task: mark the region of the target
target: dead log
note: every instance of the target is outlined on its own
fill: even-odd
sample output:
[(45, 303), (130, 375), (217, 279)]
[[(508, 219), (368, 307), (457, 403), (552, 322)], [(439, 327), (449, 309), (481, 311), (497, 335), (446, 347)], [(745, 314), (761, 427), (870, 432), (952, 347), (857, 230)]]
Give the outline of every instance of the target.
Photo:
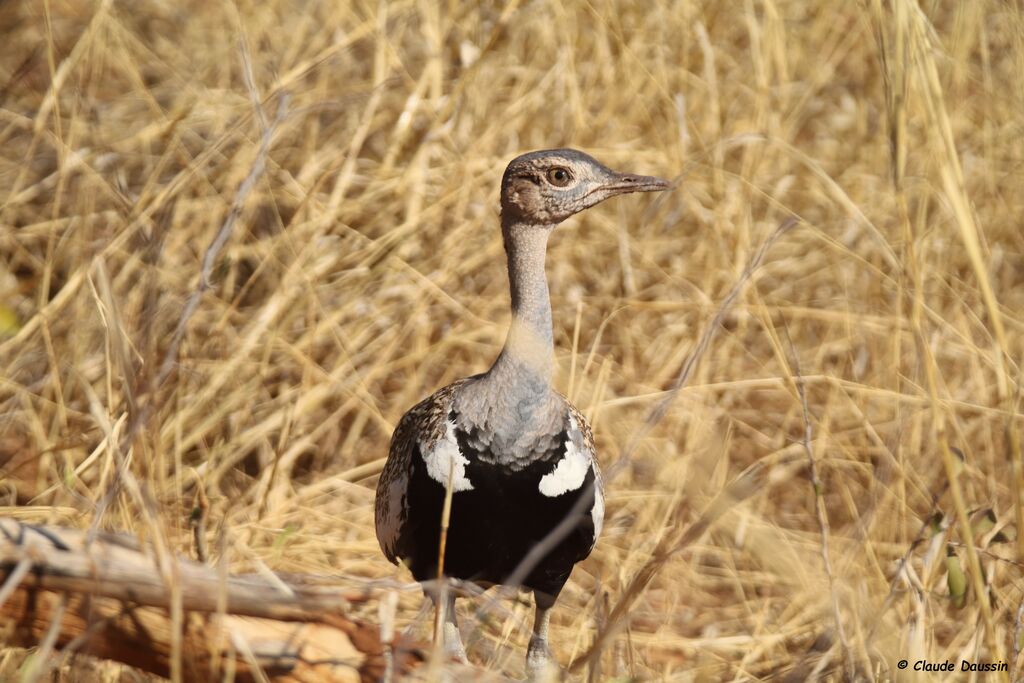
[(318, 683), (381, 680), (389, 669), (398, 677), (415, 669), (424, 659), (423, 648), (400, 637), (382, 644), (379, 627), (347, 616), (349, 603), (366, 597), (291, 580), (274, 582), (255, 576), (226, 576), (209, 566), (173, 557), (161, 565), (153, 553), (130, 536), (101, 533), (90, 539), (85, 531), (27, 524), (0, 517), (0, 641), (9, 646), (36, 647), (51, 633), (56, 648), (119, 661), (165, 677), (171, 669), (174, 621), (170, 616), (173, 599), (180, 600), (184, 616), (180, 619), (181, 665), (185, 680), (221, 680), (225, 671), (232, 670), (236, 681), (268, 679), (285, 683)]

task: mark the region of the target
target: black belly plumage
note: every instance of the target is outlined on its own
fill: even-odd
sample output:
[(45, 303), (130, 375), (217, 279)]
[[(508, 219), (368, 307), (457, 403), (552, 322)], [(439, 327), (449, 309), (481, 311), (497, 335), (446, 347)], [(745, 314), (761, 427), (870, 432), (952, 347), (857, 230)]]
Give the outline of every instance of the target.
[[(444, 572), (447, 576), (481, 583), (504, 584), (532, 549), (570, 514), (575, 515), (575, 522), (570, 532), (537, 562), (520, 584), (524, 587), (555, 598), (567, 580), (575, 563), (588, 556), (594, 542), (594, 524), (591, 512), (595, 485), (593, 469), (589, 469), (581, 486), (552, 498), (539, 491), (540, 479), (557, 468), (560, 458), (532, 463), (519, 471), (481, 460), (475, 453), (462, 452), (469, 461), (464, 472), (474, 489), (454, 492), (446, 546)], [(398, 542), (398, 553), (408, 564), (417, 581), (436, 579), (441, 519), (446, 487), (429, 476), (422, 454), (417, 450), (413, 454), (406, 501), (407, 516)]]

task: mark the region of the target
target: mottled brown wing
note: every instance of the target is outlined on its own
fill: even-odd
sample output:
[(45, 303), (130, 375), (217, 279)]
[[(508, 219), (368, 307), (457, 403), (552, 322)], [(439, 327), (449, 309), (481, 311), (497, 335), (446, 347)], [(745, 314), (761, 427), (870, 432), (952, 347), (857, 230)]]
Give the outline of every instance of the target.
[(594, 538), (590, 550), (592, 551), (602, 530), (603, 526), (605, 508), (603, 479), (599, 465), (591, 426), (579, 409), (566, 399), (564, 399), (569, 411), (576, 424), (582, 438), (583, 448), (589, 453), (592, 463), (592, 470), (594, 474), (594, 501), (590, 512), (594, 523)]
[(466, 380), (462, 379), (439, 390), (410, 409), (400, 420), (392, 436), (388, 457), (377, 485), (375, 504), (375, 524), (378, 541), (385, 556), (395, 564), (399, 564), (401, 551), (398, 546), (403, 526), (408, 520), (407, 492), (413, 457), (419, 457), (420, 452), (427, 451), (442, 437), (455, 392)]

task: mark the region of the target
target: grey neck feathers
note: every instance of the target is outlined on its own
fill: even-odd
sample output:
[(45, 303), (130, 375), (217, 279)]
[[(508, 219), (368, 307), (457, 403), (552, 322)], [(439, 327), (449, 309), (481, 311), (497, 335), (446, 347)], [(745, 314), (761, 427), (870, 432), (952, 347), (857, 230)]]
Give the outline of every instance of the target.
[(553, 343), (551, 306), (545, 271), (545, 258), (550, 227), (522, 225), (503, 221), (503, 236), (507, 257), (511, 298), (512, 320), (504, 348), (491, 369), (491, 374), (503, 374), (511, 372), (514, 376), (503, 376), (506, 381), (520, 379), (538, 387), (549, 388), (553, 369)]
[(504, 347), (492, 366), (477, 382), (467, 388), (459, 402), (461, 411), (470, 421), (495, 433), (501, 440), (518, 442), (533, 439), (552, 430), (560, 431), (562, 418), (558, 396), (552, 389), (553, 359), (552, 315), (545, 268), (547, 242), (552, 226), (528, 225), (502, 219), (502, 230), (507, 258), (511, 297), (512, 319)]

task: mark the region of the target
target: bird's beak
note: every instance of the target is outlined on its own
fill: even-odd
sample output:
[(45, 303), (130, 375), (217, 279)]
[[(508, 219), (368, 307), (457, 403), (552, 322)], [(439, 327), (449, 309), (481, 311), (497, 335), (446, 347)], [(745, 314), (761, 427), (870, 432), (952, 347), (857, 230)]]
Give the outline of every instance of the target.
[(670, 182), (657, 177), (623, 173), (617, 173), (611, 180), (602, 187), (610, 196), (621, 194), (637, 192), (653, 192), (667, 190), (673, 186)]

